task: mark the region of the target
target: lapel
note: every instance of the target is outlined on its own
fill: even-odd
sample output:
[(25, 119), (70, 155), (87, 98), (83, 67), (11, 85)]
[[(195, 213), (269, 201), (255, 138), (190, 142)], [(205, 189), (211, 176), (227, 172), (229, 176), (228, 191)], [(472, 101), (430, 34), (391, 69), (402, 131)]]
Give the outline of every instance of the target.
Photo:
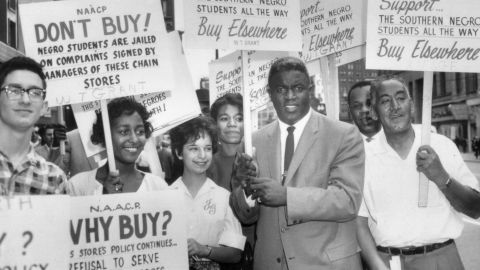
[(281, 149), (280, 138), (280, 130), (279, 125), (277, 120), (276, 123), (270, 127), (267, 133), (267, 140), (265, 144), (266, 153), (268, 153), (266, 157), (266, 164), (268, 164), (269, 174), (272, 179), (276, 179), (281, 182), (281, 152), (280, 147)]
[(294, 174), (300, 165), (302, 161), (310, 150), (313, 143), (317, 140), (318, 136), (315, 136), (319, 129), (318, 116), (313, 112), (305, 127), (303, 132), (300, 137), (297, 147), (294, 151), (294, 156), (293, 154), (292, 160), (288, 169), (286, 178), (285, 183), (285, 187), (290, 182)]

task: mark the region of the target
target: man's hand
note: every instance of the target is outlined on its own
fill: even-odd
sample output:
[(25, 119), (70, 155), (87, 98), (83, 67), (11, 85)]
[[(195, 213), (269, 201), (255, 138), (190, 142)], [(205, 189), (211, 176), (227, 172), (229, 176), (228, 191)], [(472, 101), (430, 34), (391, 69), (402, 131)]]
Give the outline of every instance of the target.
[(287, 191), (286, 187), (281, 185), (278, 181), (268, 178), (251, 178), (251, 182), (250, 186), (253, 191), (252, 199), (257, 199), (257, 202), (267, 206), (277, 207), (278, 206), (285, 206), (287, 202)]
[(66, 140), (67, 136), (66, 135), (66, 128), (62, 125), (56, 125), (54, 129), (54, 138), (56, 141), (56, 143), (58, 143), (63, 140)]
[(431, 146), (424, 145), (419, 147), (416, 158), (417, 171), (424, 173), (427, 178), (435, 183), (439, 186), (441, 186), (445, 184), (449, 177), (448, 173), (445, 170), (437, 154)]
[(208, 248), (205, 246), (198, 243), (195, 239), (189, 238), (188, 241), (188, 255), (191, 256), (207, 257), (208, 253)]
[(240, 185), (245, 191), (247, 197), (251, 195), (252, 191), (250, 187), (250, 180), (249, 182), (250, 177), (257, 177), (257, 165), (253, 159), (253, 158), (248, 155), (244, 153), (237, 153), (234, 162), (232, 170), (232, 183), (233, 189)]

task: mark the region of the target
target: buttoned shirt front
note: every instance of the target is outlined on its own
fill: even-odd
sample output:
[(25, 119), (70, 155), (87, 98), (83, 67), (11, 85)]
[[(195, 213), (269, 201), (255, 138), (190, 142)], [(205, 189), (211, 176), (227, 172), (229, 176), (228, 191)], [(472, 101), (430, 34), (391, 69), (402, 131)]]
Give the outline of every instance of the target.
[[(428, 206), (423, 208), (418, 207), (419, 174), (416, 170), (416, 156), (417, 150), (421, 144), (421, 126), (414, 126), (415, 137), (414, 142), (407, 157), (403, 159), (393, 150), (386, 140), (385, 133), (380, 134), (378, 140), (365, 144), (366, 148), (364, 198), (359, 212), (360, 216), (368, 217), (370, 229), (377, 245), (395, 247), (418, 246), (434, 243), (443, 242), (449, 239), (455, 239), (461, 234), (463, 227), (462, 215), (455, 210), (435, 183), (429, 180), (428, 195)], [(457, 148), (450, 139), (438, 134), (431, 134), (431, 146), (437, 153), (444, 168), (451, 177), (460, 183), (479, 190), (479, 185), (477, 180), (467, 167), (462, 158)]]
[(293, 125), (289, 125), (279, 120), (280, 135), (281, 149), (282, 156), (281, 159), (281, 168), (282, 174), (285, 170), (285, 168), (283, 168), (284, 164), (285, 152), (286, 139), (288, 135), (287, 127), (294, 126), (295, 128), (293, 132), (294, 138), (294, 149), (296, 149), (301, 136), (309, 119), (310, 119), (311, 113), (311, 108), (310, 108), (307, 114)]
[(215, 184), (209, 177), (202, 186), (195, 197), (190, 194), (181, 177), (171, 184), (171, 187), (182, 191), (184, 195), (184, 202), (186, 203), (187, 215), (188, 238), (193, 238), (202, 245), (217, 246), (222, 245), (243, 250), (245, 243), (246, 237), (242, 235), (241, 225), (233, 213), (229, 205), (229, 192), (225, 189)]
[(65, 188), (66, 176), (60, 168), (54, 164), (45, 160), (44, 158), (37, 154), (31, 145), (28, 152), (16, 168), (6, 155), (0, 151), (0, 195), (7, 195), (22, 194), (26, 195), (31, 194), (56, 194), (65, 193)]

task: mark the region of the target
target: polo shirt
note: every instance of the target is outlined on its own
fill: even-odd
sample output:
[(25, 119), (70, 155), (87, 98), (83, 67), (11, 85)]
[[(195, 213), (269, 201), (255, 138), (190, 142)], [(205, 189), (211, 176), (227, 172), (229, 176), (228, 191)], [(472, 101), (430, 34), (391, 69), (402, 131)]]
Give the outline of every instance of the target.
[[(385, 133), (381, 133), (378, 139), (366, 144), (366, 149), (364, 197), (360, 208), (359, 215), (368, 218), (369, 227), (377, 245), (393, 247), (420, 246), (444, 241), (457, 238), (463, 230), (462, 214), (455, 210), (435, 183), (429, 180), (428, 197), (428, 206), (424, 208), (418, 208), (419, 174), (416, 170), (416, 153), (421, 144), (421, 126), (414, 126), (415, 139), (408, 155), (405, 159), (401, 158), (386, 141)], [(431, 146), (437, 153), (444, 168), (451, 177), (462, 184), (467, 185), (479, 191), (479, 182), (467, 167), (454, 143), (443, 135), (432, 133), (431, 138)]]
[(241, 225), (233, 213), (229, 205), (229, 192), (216, 184), (208, 177), (194, 198), (190, 193), (180, 177), (169, 187), (180, 190), (184, 196), (184, 202), (186, 203), (187, 217), (187, 236), (194, 239), (202, 245), (217, 246), (222, 245), (243, 250), (245, 243), (246, 237), (242, 235)]

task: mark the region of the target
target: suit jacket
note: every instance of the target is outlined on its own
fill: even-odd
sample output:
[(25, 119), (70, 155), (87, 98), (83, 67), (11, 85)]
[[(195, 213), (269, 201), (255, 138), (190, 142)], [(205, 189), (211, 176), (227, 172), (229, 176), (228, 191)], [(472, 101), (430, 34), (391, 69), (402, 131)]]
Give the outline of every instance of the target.
[[(254, 269), (281, 269), (280, 262), (284, 252), (289, 270), (330, 269), (361, 269), (359, 253), (360, 249), (357, 242), (355, 219), (361, 203), (364, 173), (364, 146), (360, 134), (355, 126), (345, 123), (331, 120), (313, 111), (295, 150), (285, 181), (287, 188), (287, 207), (273, 207), (258, 205), (250, 209), (246, 203), (240, 186), (231, 193), (231, 206), (242, 223), (257, 223), (254, 263)], [(260, 177), (267, 177), (280, 181), (282, 177), (281, 167), (280, 134), (278, 120), (254, 134), (253, 141), (256, 151)]]

